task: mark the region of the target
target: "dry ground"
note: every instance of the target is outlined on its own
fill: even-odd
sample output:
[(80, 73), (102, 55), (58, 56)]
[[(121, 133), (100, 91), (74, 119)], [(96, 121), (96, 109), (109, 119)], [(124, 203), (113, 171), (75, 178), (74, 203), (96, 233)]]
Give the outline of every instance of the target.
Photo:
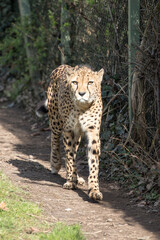
[[(92, 240), (96, 239), (103, 240), (160, 240), (160, 215), (158, 211), (137, 204), (122, 190), (116, 185), (101, 181), (100, 184), (104, 197), (103, 201), (99, 203), (94, 203), (89, 200), (87, 194), (87, 184), (75, 191), (64, 190), (62, 186), (65, 181), (65, 171), (63, 167), (59, 175), (55, 176), (50, 173), (49, 168), (49, 159), (50, 149), (49, 132), (40, 132), (40, 134), (34, 134), (31, 128), (31, 124), (24, 111), (14, 108), (11, 109), (0, 106), (0, 167), (3, 171), (11, 180), (14, 184), (19, 186), (28, 191), (31, 200), (38, 203), (44, 210), (44, 217), (54, 222), (61, 221), (69, 224), (76, 223), (81, 223), (83, 232), (88, 240)], [(84, 175), (82, 169), (80, 174)]]

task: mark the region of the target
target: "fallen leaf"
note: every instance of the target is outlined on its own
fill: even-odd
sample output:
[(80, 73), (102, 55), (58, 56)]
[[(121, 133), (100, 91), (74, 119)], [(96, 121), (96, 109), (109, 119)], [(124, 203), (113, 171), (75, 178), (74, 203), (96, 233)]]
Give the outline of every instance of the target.
[(2, 201), (0, 204), (0, 210), (7, 211), (9, 209), (6, 207), (6, 203)]
[(147, 185), (146, 187), (148, 191), (152, 189), (153, 185), (153, 182), (152, 182), (148, 184)]
[(142, 208), (146, 206), (146, 201), (142, 201), (136, 205), (139, 207)]
[(35, 234), (40, 232), (40, 229), (33, 227), (32, 227), (26, 230), (27, 235), (28, 234)]
[(31, 125), (31, 129), (32, 131), (36, 129), (37, 129), (37, 123), (35, 123)]
[(154, 205), (155, 207), (160, 206), (160, 199), (158, 200), (154, 203)]

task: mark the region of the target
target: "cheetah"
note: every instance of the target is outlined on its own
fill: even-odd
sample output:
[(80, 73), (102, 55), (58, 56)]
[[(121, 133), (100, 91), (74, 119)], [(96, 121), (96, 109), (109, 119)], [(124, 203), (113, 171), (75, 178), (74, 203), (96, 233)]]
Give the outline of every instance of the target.
[(64, 189), (75, 189), (77, 185), (77, 171), (75, 159), (77, 150), (80, 143), (81, 137), (84, 134), (88, 137), (88, 163), (89, 167), (88, 188), (89, 198), (96, 200), (102, 200), (103, 196), (99, 189), (99, 182), (98, 177), (99, 169), (100, 139), (99, 137), (102, 113), (101, 84), (104, 72), (103, 68), (97, 72), (93, 71), (89, 66), (80, 66), (72, 67), (68, 65), (62, 65), (51, 72), (51, 81), (47, 91), (48, 101), (48, 113), (51, 131), (51, 150), (50, 161), (52, 173), (57, 174), (61, 168), (60, 145), (60, 137), (63, 132), (63, 139), (66, 156), (66, 182), (63, 186)]

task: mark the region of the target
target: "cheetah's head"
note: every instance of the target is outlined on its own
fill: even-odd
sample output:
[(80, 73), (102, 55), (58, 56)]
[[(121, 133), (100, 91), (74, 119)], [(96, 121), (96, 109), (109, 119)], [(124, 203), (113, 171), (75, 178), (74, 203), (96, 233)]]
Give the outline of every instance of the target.
[(104, 71), (103, 69), (97, 72), (93, 71), (89, 68), (85, 66), (81, 66), (83, 67), (77, 67), (70, 69), (67, 75), (68, 77), (68, 81), (70, 86), (71, 92), (71, 97), (75, 105), (82, 109), (87, 109), (97, 98), (101, 93), (101, 82), (103, 77)]

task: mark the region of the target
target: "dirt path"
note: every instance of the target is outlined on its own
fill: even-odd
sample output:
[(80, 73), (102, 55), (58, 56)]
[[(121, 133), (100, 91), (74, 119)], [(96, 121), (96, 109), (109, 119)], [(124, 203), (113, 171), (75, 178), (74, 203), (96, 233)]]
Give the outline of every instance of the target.
[(90, 202), (87, 195), (87, 185), (75, 191), (69, 191), (62, 188), (64, 182), (65, 172), (63, 168), (60, 172), (60, 175), (54, 177), (49, 170), (49, 159), (50, 147), (49, 132), (41, 132), (40, 135), (34, 135), (31, 129), (31, 125), (27, 119), (26, 114), (18, 109), (6, 109), (0, 108), (0, 166), (3, 171), (12, 181), (16, 185), (18, 185), (29, 192), (32, 200), (38, 203), (44, 210), (46, 217), (52, 221), (60, 221), (68, 223), (80, 223), (87, 239), (92, 240), (96, 239), (103, 240), (160, 240), (160, 216), (158, 212), (152, 212), (148, 209), (136, 206), (134, 202), (126, 196), (126, 194), (115, 185), (111, 184), (101, 183), (100, 184), (104, 197), (103, 201), (99, 203)]

